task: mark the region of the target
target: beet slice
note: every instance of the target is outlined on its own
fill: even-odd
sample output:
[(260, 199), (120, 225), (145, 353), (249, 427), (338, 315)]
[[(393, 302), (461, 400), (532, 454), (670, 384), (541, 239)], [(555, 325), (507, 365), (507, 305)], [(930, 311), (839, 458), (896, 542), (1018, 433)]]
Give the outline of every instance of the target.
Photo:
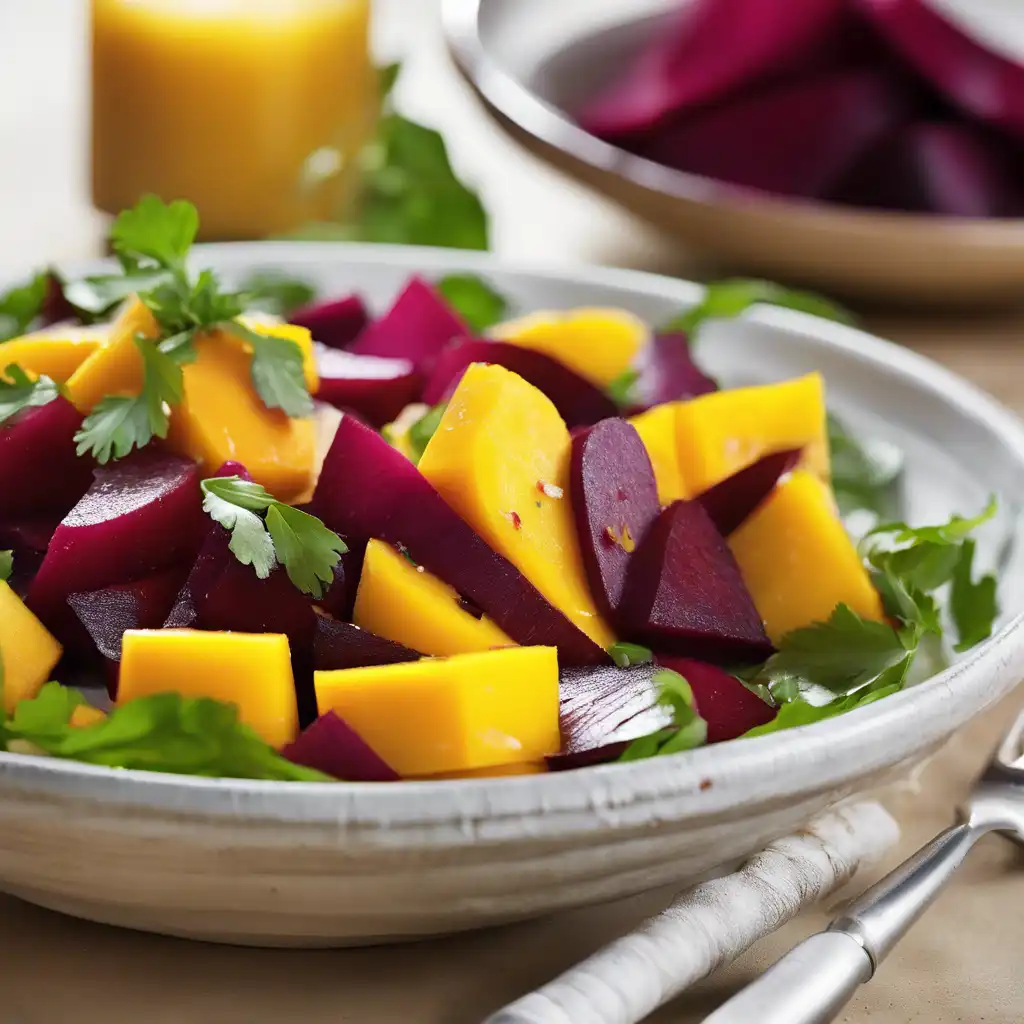
[(671, 167), (737, 185), (790, 196), (821, 198), (831, 194), (858, 160), (909, 116), (908, 92), (886, 73), (870, 69), (835, 72), (738, 97), (716, 108), (688, 116), (658, 131), (638, 146), (638, 154)]
[(636, 55), (624, 72), (586, 106), (579, 119), (584, 128), (596, 135), (610, 137), (647, 131), (674, 113), (714, 101), (756, 81), (829, 66), (859, 41), (859, 34), (847, 14), (845, 0), (788, 0), (783, 4), (767, 4), (760, 0), (697, 0), (659, 23), (652, 41)]
[(691, 659), (658, 656), (659, 665), (677, 672), (687, 680), (693, 693), (695, 709), (708, 724), (707, 743), (714, 743), (737, 738), (751, 729), (774, 720), (778, 710), (768, 704), (745, 686), (736, 678), (717, 666)]
[(293, 741), (280, 751), (281, 755), (294, 763), (318, 770), (341, 780), (363, 782), (388, 782), (399, 781), (400, 777), (349, 725), (332, 710), (320, 716)]
[(335, 670), (391, 664), (418, 660), (422, 657), (420, 653), (347, 622), (340, 621), (318, 615), (313, 646), (313, 666), (316, 671)]
[(573, 437), (570, 468), (570, 493), (583, 561), (591, 591), (602, 613), (616, 625), (621, 621), (620, 606), (628, 565), (637, 546), (661, 511), (653, 469), (646, 449), (636, 429), (624, 420), (612, 417)]
[(634, 406), (629, 412), (641, 412), (655, 405), (691, 398), (718, 390), (717, 382), (701, 370), (694, 361), (687, 336), (679, 331), (655, 336), (641, 354), (638, 368), (639, 374), (630, 391)]
[(656, 650), (726, 664), (756, 663), (765, 660), (774, 650), (729, 548), (700, 502), (677, 501), (664, 510), (651, 526), (631, 559), (620, 608), (631, 639), (646, 643)]
[(351, 346), (351, 351), (356, 354), (408, 360), (417, 368), (426, 372), (448, 342), (468, 333), (468, 329), (431, 285), (419, 277), (412, 277), (386, 315), (368, 325)]
[(444, 501), (406, 456), (391, 447), (379, 435), (350, 416), (344, 416), (326, 458), (312, 505), (327, 526), (346, 537), (379, 539), (404, 546), (418, 563), (450, 585), (483, 610), (517, 643), (557, 646), (561, 665), (605, 664), (609, 656), (548, 602), (512, 564), (491, 549)]
[(671, 709), (659, 703), (659, 686), (652, 680), (657, 668), (651, 665), (642, 665), (629, 669), (609, 668), (564, 670), (560, 675), (560, 725), (562, 736), (562, 748), (559, 754), (546, 758), (551, 771), (576, 768), (615, 760), (634, 739), (673, 724)]
[(26, 409), (0, 427), (0, 521), (57, 510), (64, 514), (77, 502), (91, 485), (95, 462), (90, 458), (77, 456), (74, 436), (82, 424), (82, 416), (64, 397), (58, 397), (45, 405)]
[(24, 595), (31, 581), (41, 565), (52, 537), (64, 514), (56, 512), (29, 518), (0, 522), (0, 550), (12, 550), (14, 560), (12, 576), (9, 582), (19, 595)]
[(770, 494), (781, 477), (796, 467), (802, 450), (796, 449), (770, 454), (724, 480), (697, 497), (697, 501), (702, 505), (720, 534), (725, 538), (743, 523)]
[(309, 329), (314, 340), (334, 349), (347, 349), (365, 329), (369, 322), (367, 310), (360, 296), (351, 295), (342, 298), (314, 303), (294, 311), (289, 317), (290, 322)]
[(435, 405), (449, 396), (465, 370), (471, 363), (488, 363), (500, 365), (514, 372), (543, 392), (553, 403), (569, 428), (589, 425), (616, 415), (617, 409), (611, 398), (591, 383), (558, 361), (544, 354), (508, 343), (463, 339), (446, 348), (438, 358), (431, 376), (423, 392), (422, 401), (429, 405)]
[(198, 467), (188, 460), (144, 450), (96, 471), (94, 483), (56, 529), (46, 556), (30, 588), (27, 604), (58, 637), (81, 635), (78, 622), (66, 603), (69, 594), (101, 589), (114, 584), (136, 580), (169, 567), (192, 562), (210, 523), (202, 510)]
[(365, 541), (346, 541), (349, 550), (341, 556), (334, 570), (334, 581), (319, 602), (319, 607), (333, 618), (347, 622), (351, 620), (364, 558), (366, 546)]
[(320, 381), (317, 398), (338, 408), (353, 410), (369, 423), (378, 428), (393, 420), (406, 405), (416, 400), (422, 387), (423, 380), (410, 361), (403, 359), (388, 359), (332, 350), (319, 345), (316, 350)]
[(39, 323), (41, 327), (45, 327), (64, 322), (75, 324), (81, 323), (79, 312), (65, 297), (63, 284), (58, 276), (54, 272), (50, 271), (47, 276), (47, 282), (46, 291), (40, 312)]

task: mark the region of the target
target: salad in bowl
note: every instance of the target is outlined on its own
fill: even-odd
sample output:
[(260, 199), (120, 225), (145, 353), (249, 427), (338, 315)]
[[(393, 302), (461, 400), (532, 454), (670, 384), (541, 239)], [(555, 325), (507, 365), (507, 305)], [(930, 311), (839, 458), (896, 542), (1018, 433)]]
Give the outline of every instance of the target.
[[(260, 275), (236, 291), (186, 262), (198, 223), (194, 207), (147, 198), (118, 218), (110, 234), (117, 270), (78, 279), (45, 272), (0, 302), (0, 654), (4, 750), (113, 767), (205, 776), (291, 781), (390, 782), (532, 774), (654, 757), (817, 722), (885, 698), (907, 686), (918, 652), (963, 651), (988, 638), (997, 615), (996, 578), (975, 570), (972, 531), (995, 514), (995, 502), (943, 523), (911, 526), (898, 518), (898, 460), (850, 437), (827, 412), (824, 380), (816, 372), (769, 384), (724, 389), (697, 364), (692, 342), (706, 320), (737, 315), (755, 302), (773, 302), (840, 319), (844, 312), (817, 297), (741, 280), (710, 287), (703, 303), (660, 325), (615, 308), (515, 309), (476, 276), (412, 277), (387, 311), (373, 317), (357, 294), (317, 298), (300, 282)], [(852, 512), (869, 524), (851, 536)]]

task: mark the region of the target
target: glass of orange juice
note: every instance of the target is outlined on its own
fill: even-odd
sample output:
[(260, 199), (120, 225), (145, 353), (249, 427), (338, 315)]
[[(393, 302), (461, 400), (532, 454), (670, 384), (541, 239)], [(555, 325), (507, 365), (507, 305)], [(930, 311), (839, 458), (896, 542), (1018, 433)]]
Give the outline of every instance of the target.
[[(97, 207), (115, 214), (151, 191), (166, 200), (186, 198), (198, 206), (203, 238), (257, 238), (288, 231), (309, 220), (330, 218), (344, 209), (354, 187), (356, 156), (373, 132), (379, 106), (377, 76), (369, 50), (369, 0), (92, 0), (92, 193)], [(310, 163), (325, 160), (333, 161), (332, 173), (307, 174)]]

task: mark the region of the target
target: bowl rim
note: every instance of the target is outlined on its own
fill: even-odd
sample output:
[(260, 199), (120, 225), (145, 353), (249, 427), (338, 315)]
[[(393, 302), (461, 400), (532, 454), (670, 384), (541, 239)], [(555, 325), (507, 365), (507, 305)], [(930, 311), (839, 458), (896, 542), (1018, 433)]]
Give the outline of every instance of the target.
[[(850, 779), (850, 764), (865, 772), (890, 767), (894, 760), (878, 737), (891, 737), (913, 722), (918, 730), (915, 751), (937, 744), (956, 727), (1004, 694), (1024, 673), (1024, 615), (1021, 611), (995, 634), (948, 668), (913, 687), (847, 715), (779, 733), (720, 744), (661, 758), (529, 776), (455, 780), (406, 781), (399, 785), (345, 782), (313, 783), (195, 777), (102, 767), (45, 757), (0, 752), (0, 785), (37, 793), (82, 796), (146, 813), (174, 811), (212, 819), (245, 814), (256, 819), (414, 831), (416, 825), (445, 825), (469, 836), (475, 822), (513, 820), (538, 810), (572, 828), (597, 829), (605, 812), (639, 823), (672, 817), (715, 813), (833, 787)], [(645, 272), (601, 267), (533, 268), (491, 254), (447, 249), (320, 242), (248, 242), (196, 246), (194, 260), (220, 269), (341, 264), (379, 265), (406, 272), (457, 271), (502, 274), (638, 292), (650, 298), (693, 304), (704, 292), (699, 284)], [(799, 334), (883, 373), (896, 375), (934, 399), (974, 419), (1024, 466), (1024, 423), (979, 388), (926, 357), (858, 329), (793, 310), (761, 306), (746, 314), (750, 319)], [(808, 765), (814, 768), (813, 785), (802, 776)]]
[[(945, 235), (954, 231), (962, 242), (972, 234), (989, 246), (995, 243), (1017, 248), (1020, 244), (1024, 218), (970, 218), (862, 208), (814, 199), (781, 195), (671, 168), (626, 151), (584, 130), (561, 109), (545, 101), (490, 56), (479, 31), (480, 14), (485, 4), (495, 0), (441, 0), (442, 29), (456, 66), (487, 105), (522, 132), (591, 169), (622, 178), (638, 188), (677, 199), (705, 205), (728, 206), (754, 206), (777, 217), (806, 219), (824, 216), (842, 219), (845, 231), (868, 231), (882, 226)], [(642, 20), (656, 19), (664, 15), (649, 12)]]

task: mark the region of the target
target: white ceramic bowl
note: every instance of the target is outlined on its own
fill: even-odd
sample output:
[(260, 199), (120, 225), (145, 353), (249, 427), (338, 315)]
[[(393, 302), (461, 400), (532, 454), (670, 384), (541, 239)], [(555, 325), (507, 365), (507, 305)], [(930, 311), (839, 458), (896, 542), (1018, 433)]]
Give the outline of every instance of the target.
[[(45, 906), (97, 921), (191, 937), (260, 945), (360, 944), (457, 931), (606, 900), (721, 869), (805, 822), (822, 808), (920, 760), (974, 714), (1010, 690), (1024, 671), (1024, 574), (1016, 557), (1003, 572), (1004, 619), (998, 634), (941, 675), (853, 714), (783, 734), (734, 742), (658, 759), (541, 776), (444, 782), (318, 785), (199, 779), (102, 768), (0, 753), (0, 888)], [(729, 384), (777, 379), (820, 368), (828, 380), (831, 404), (857, 429), (901, 444), (908, 454), (909, 516), (917, 522), (979, 508), (991, 490), (1002, 494), (1006, 510), (1024, 497), (1024, 430), (1015, 418), (969, 384), (913, 353), (854, 330), (790, 311), (763, 309), (741, 320), (710, 326), (701, 341), (703, 361)], [(654, 322), (700, 298), (699, 285), (644, 274), (596, 269), (540, 274), (510, 267), (494, 257), (441, 250), (313, 244), (264, 243), (205, 247), (196, 261), (219, 269), (228, 280), (254, 268), (275, 268), (313, 279), (326, 292), (362, 291), (379, 309), (413, 271), (433, 276), (457, 270), (483, 273), (521, 309), (616, 304)], [(981, 537), (987, 559), (993, 559), (1001, 536), (1021, 533), (1016, 517), (1006, 512)]]
[(500, 124), (532, 152), (697, 249), (720, 257), (736, 270), (818, 287), (853, 297), (939, 305), (1018, 301), (1024, 287), (1024, 220), (958, 218), (862, 210), (851, 207), (773, 195), (664, 167), (602, 141), (579, 128), (568, 114), (613, 74), (657, 27), (660, 16), (682, 0), (504, 0), (443, 0), (444, 28), (454, 59)]

